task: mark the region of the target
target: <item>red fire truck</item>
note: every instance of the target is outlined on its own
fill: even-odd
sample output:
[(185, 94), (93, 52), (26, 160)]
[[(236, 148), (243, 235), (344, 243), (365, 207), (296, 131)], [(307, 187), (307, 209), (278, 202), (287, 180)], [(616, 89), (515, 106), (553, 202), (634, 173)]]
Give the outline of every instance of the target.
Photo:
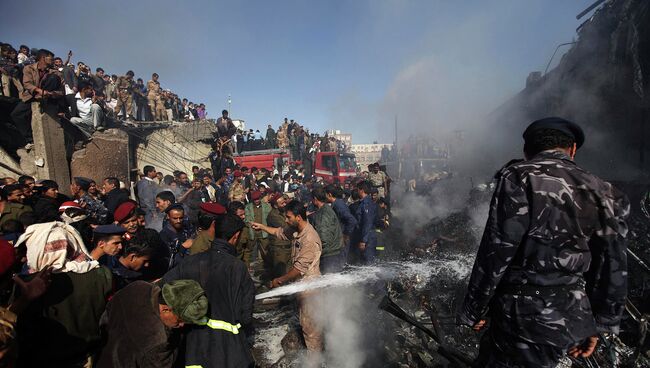
[(312, 160), (298, 161), (291, 161), (290, 156), (287, 152), (281, 149), (271, 149), (267, 150), (249, 151), (234, 156), (235, 162), (241, 166), (263, 168), (270, 170), (274, 166), (279, 170), (286, 170), (290, 164), (303, 165), (305, 172), (313, 176), (323, 177), (324, 181), (328, 183), (342, 183), (347, 180), (351, 179), (357, 175), (357, 167), (354, 154), (333, 152), (318, 152), (312, 155)]

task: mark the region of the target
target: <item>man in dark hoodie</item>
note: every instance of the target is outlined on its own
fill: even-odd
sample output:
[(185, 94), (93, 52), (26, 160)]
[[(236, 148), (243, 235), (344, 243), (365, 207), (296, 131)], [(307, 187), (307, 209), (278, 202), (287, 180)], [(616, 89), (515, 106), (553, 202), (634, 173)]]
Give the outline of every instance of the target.
[[(192, 326), (187, 333), (185, 361), (185, 366), (192, 366), (230, 368), (252, 367), (254, 363), (247, 340), (247, 330), (251, 327), (255, 288), (245, 264), (237, 258), (236, 245), (244, 224), (241, 219), (231, 214), (214, 216), (215, 230), (215, 239), (211, 248), (204, 252), (187, 257), (184, 261), (167, 273), (162, 280), (163, 285), (175, 280), (188, 279), (198, 281), (206, 293), (210, 306), (210, 311), (203, 326)], [(202, 212), (200, 216), (212, 216)]]
[(58, 198), (59, 194), (58, 190), (59, 190), (58, 184), (54, 181), (50, 180), (43, 180), (38, 188), (40, 194), (34, 206), (35, 222), (40, 223), (55, 221), (60, 221), (59, 210), (60, 204)]

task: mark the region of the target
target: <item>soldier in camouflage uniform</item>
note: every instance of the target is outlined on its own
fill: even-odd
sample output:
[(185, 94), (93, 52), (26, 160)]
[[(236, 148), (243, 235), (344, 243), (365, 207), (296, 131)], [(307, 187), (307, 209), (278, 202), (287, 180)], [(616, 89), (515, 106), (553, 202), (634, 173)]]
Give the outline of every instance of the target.
[(389, 179), (386, 173), (380, 170), (380, 166), (378, 162), (373, 164), (369, 165), (369, 170), (368, 179), (373, 187), (377, 189), (379, 197), (382, 198), (386, 197), (387, 193), (387, 186)]
[(161, 95), (162, 91), (160, 87), (159, 76), (156, 72), (152, 74), (152, 79), (147, 82), (147, 92), (148, 90), (147, 98), (151, 113), (155, 121), (161, 121), (165, 120), (167, 114), (164, 105), (163, 99)]
[(230, 186), (229, 191), (228, 197), (230, 202), (237, 201), (244, 203), (246, 202), (246, 195), (247, 191), (244, 187), (242, 180), (242, 173), (238, 171), (234, 173), (234, 183)]
[(510, 162), (496, 174), (497, 185), (492, 199), (488, 221), (478, 252), (464, 302), (457, 316), (457, 322), (481, 330), (489, 316), (489, 327), (482, 339), (476, 367), (555, 367), (564, 354), (585, 357), (593, 353), (599, 333), (618, 333), (627, 291), (626, 248), (624, 240), (627, 230), (625, 220), (629, 213), (628, 199), (610, 184), (582, 169), (573, 162), (574, 154), (584, 141), (582, 130), (575, 124), (559, 118), (547, 118), (532, 123), (524, 133), (526, 160)]
[(116, 115), (119, 114), (123, 106), (125, 107), (125, 112), (124, 119), (132, 119), (132, 114), (133, 96), (132, 94), (134, 81), (133, 83), (134, 71), (128, 71), (125, 76), (120, 76), (117, 80), (116, 84), (117, 94), (117, 104), (114, 111)]

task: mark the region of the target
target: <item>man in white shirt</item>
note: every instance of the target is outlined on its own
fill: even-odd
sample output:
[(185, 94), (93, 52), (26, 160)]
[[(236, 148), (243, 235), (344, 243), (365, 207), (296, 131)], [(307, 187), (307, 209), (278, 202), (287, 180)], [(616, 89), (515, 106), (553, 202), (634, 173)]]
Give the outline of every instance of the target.
[(75, 124), (86, 133), (91, 133), (95, 130), (103, 130), (103, 124), (104, 116), (102, 108), (96, 103), (97, 99), (94, 93), (93, 86), (89, 83), (79, 83), (79, 91), (75, 96), (75, 105), (71, 107), (72, 115), (71, 122)]
[(19, 49), (19, 54), (18, 52), (17, 58), (18, 64), (25, 64), (30, 58), (30, 51), (27, 45), (21, 45)]

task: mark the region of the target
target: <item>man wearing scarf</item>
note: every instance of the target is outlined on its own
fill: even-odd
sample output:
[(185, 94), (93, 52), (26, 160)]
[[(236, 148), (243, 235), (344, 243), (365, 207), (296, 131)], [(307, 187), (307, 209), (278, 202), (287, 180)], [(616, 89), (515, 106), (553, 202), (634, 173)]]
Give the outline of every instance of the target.
[(62, 222), (51, 222), (29, 226), (15, 244), (19, 250), (25, 248), (27, 262), (25, 279), (31, 279), (37, 272), (52, 268), (51, 285), (45, 294), (29, 306), (18, 321), (17, 332), (19, 346), (18, 357), (18, 366), (33, 367), (77, 367), (90, 366), (100, 346), (99, 320), (105, 308), (112, 285), (111, 272), (90, 257), (79, 233), (71, 226)]

